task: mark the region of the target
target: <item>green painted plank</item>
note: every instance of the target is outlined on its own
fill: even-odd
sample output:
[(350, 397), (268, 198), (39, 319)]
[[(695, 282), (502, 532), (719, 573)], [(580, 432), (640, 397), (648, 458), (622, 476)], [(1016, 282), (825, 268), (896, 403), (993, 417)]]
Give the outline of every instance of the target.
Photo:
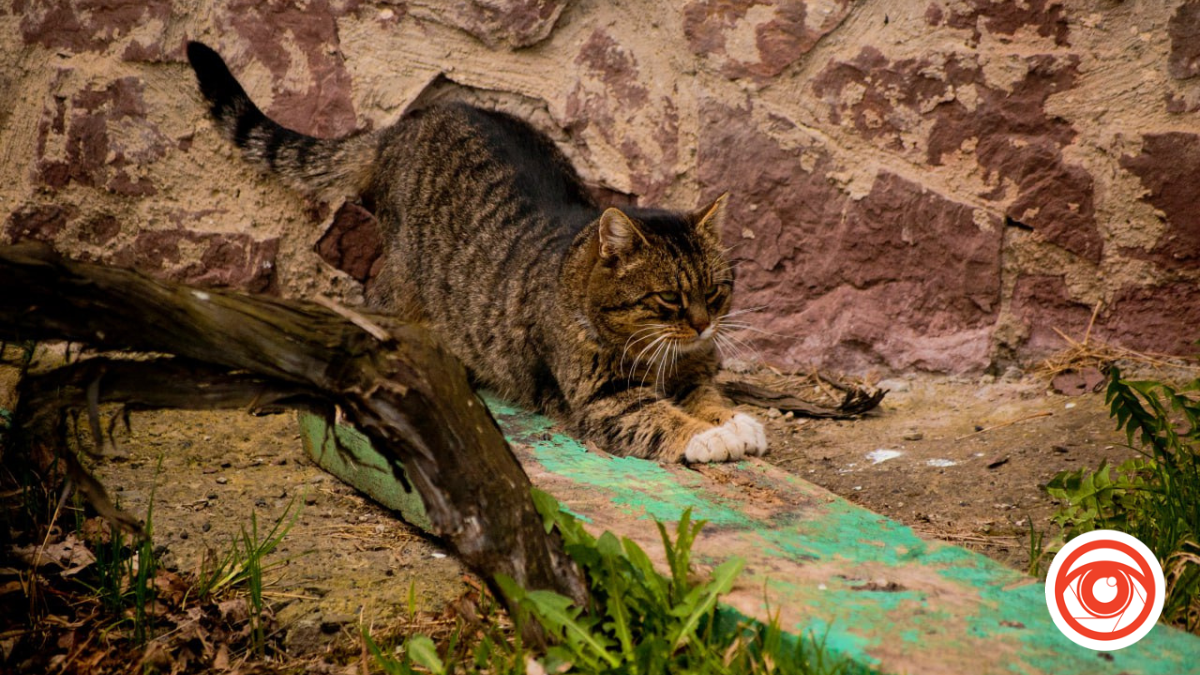
[(406, 490), (385, 458), (373, 450), (368, 440), (351, 427), (336, 425), (332, 431), (324, 418), (310, 414), (300, 414), (299, 418), (302, 441), (306, 452), (319, 466), (383, 505), (400, 513), (405, 521), (427, 531), (431, 528), (422, 500), (416, 492)]
[[(824, 638), (826, 648), (866, 668), (892, 673), (954, 674), (1167, 675), (1200, 672), (1200, 638), (1160, 625), (1137, 644), (1106, 657), (1071, 643), (1055, 628), (1045, 606), (1043, 585), (986, 557), (949, 544), (920, 538), (910, 528), (868, 511), (759, 460), (693, 469), (587, 451), (579, 442), (557, 430), (552, 420), (488, 399), (488, 403), (534, 484), (551, 494), (597, 531), (609, 530), (637, 541), (648, 552), (662, 554), (657, 532), (647, 520), (677, 521), (685, 508), (709, 522), (695, 545), (697, 562), (714, 565), (732, 554), (747, 559), (746, 569), (733, 591), (724, 598), (727, 613), (764, 620), (776, 612), (795, 636)], [(335, 460), (323, 419), (309, 416), (302, 420), (306, 448), (322, 466), (418, 525), (424, 514), (413, 494), (407, 494), (363, 437), (342, 428), (337, 432), (356, 461)]]

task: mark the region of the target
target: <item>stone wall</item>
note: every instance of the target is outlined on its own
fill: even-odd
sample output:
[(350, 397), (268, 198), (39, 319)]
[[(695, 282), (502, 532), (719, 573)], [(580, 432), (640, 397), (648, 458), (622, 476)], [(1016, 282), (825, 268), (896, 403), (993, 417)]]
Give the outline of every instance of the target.
[(196, 0), (14, 0), (0, 8), (0, 242), (40, 239), (76, 256), (135, 266), (167, 278), (301, 296), (321, 294), (359, 302), (378, 244), (370, 215), (352, 205), (309, 203), (249, 170), (209, 124), (182, 51), (187, 38), (217, 47), (267, 114), (300, 131), (323, 136), (386, 125), (412, 106), (450, 95), (517, 112), (551, 134), (606, 199), (689, 208), (728, 190), (732, 211), (726, 236), (738, 256), (740, 305), (764, 307), (753, 320), (763, 332), (745, 335), (763, 357), (776, 363), (848, 370), (977, 372), (1061, 348), (1060, 332), (1081, 338), (1096, 311), (1091, 335), (1141, 350), (1192, 354), (1200, 329), (1200, 2), (921, 0), (692, 0), (688, 2), (524, 0), (295, 0), (200, 2)]

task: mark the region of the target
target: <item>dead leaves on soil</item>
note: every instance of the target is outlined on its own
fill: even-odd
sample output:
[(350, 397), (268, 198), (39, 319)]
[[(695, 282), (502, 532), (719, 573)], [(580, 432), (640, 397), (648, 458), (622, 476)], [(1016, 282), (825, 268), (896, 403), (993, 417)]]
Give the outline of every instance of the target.
[[(199, 672), (246, 673), (273, 669), (252, 648), (252, 608), (245, 596), (232, 593), (198, 600), (195, 577), (159, 568), (148, 582), (151, 600), (144, 607), (149, 620), (149, 640), (140, 648), (134, 638), (135, 611), (129, 577), (125, 577), (121, 591), (126, 601), (119, 610), (108, 609), (94, 588), (98, 582), (95, 546), (108, 546), (103, 537), (106, 522), (87, 520), (80, 532), (94, 534), (90, 542), (74, 532), (63, 534), (54, 531), (43, 543), (12, 546), (4, 553), (11, 563), (0, 568), (0, 672), (41, 672), (68, 675), (100, 675), (153, 672), (174, 675)], [(272, 613), (267, 608), (259, 618), (267, 636), (262, 650), (267, 656), (277, 652), (278, 635)]]
[(55, 564), (62, 569), (60, 576), (67, 577), (75, 575), (94, 563), (97, 559), (86, 544), (73, 533), (69, 533), (60, 540), (43, 546), (39, 545), (14, 546), (11, 551), (16, 558), (30, 567), (39, 568)]

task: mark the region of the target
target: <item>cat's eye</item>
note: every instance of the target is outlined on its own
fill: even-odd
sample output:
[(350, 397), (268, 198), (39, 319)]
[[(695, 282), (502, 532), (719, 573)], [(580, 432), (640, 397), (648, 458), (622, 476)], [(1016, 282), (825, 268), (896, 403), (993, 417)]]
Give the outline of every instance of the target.
[(655, 299), (661, 304), (670, 308), (677, 308), (681, 299), (680, 293), (667, 291), (668, 292), (660, 292), (655, 294)]
[(710, 304), (714, 303), (720, 299), (726, 290), (725, 284), (718, 284), (710, 289), (706, 297), (707, 302)]

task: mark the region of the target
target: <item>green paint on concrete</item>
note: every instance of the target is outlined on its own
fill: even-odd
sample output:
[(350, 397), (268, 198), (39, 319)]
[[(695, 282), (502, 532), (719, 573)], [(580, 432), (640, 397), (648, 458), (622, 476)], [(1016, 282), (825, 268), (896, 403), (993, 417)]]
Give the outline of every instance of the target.
[(306, 453), (321, 467), (366, 494), (379, 503), (402, 514), (404, 520), (427, 531), (432, 528), (422, 501), (415, 491), (406, 490), (387, 460), (373, 449), (368, 439), (351, 427), (339, 426), (330, 435), (325, 419), (312, 414), (301, 414), (299, 418), (302, 441)]
[[(850, 657), (864, 671), (902, 662), (904, 671), (957, 672), (1085, 675), (1179, 675), (1200, 670), (1200, 639), (1160, 625), (1139, 643), (1105, 659), (1068, 641), (1054, 626), (1044, 605), (1044, 586), (981, 555), (940, 542), (922, 540), (912, 529), (834, 497), (796, 477), (758, 462), (741, 463), (738, 476), (789, 495), (781, 507), (749, 516), (747, 498), (735, 491), (719, 490), (703, 475), (642, 460), (593, 454), (543, 416), (530, 414), (486, 396), (485, 400), (513, 445), (531, 449), (525, 456), (581, 500), (563, 503), (578, 517), (587, 519), (586, 500), (600, 500), (632, 519), (677, 521), (685, 508), (711, 524), (704, 535), (735, 543), (739, 550), (697, 551), (698, 560), (717, 562), (716, 556), (737, 555), (750, 558), (745, 582), (768, 592), (771, 606), (793, 609), (792, 636), (816, 636), (832, 654)], [(404, 492), (386, 464), (361, 436), (340, 428), (337, 435), (357, 461), (347, 462), (328, 447), (323, 420), (311, 417), (302, 422), (307, 447), (321, 465), (414, 522), (425, 515), (415, 495)], [(721, 613), (734, 625), (749, 619), (728, 606)], [(876, 580), (902, 580), (893, 588)], [(773, 608), (754, 613), (761, 619)]]
[(702, 519), (714, 524), (752, 527), (751, 521), (735, 507), (715, 503), (704, 498), (695, 488), (702, 482), (698, 476), (686, 484), (655, 462), (634, 458), (608, 457), (589, 452), (580, 442), (563, 433), (547, 433), (554, 423), (544, 416), (528, 414), (502, 404), (497, 405), (491, 397), (484, 398), (504, 430), (507, 440), (531, 447), (539, 464), (551, 473), (569, 476), (576, 482), (601, 488), (613, 494), (613, 502), (626, 508), (631, 515), (664, 521), (677, 521), (685, 509), (692, 508), (693, 519)]
[[(803, 648), (806, 654), (815, 654), (819, 652), (826, 654), (827, 658), (840, 653), (839, 646), (835, 645), (835, 641), (828, 630), (786, 633), (782, 636), (783, 644), (792, 649)], [(746, 616), (726, 606), (718, 606), (714, 628), (717, 634), (724, 635), (730, 632), (745, 632), (746, 628), (753, 625), (764, 626), (763, 622)], [(844, 661), (842, 670), (837, 671), (842, 675), (878, 675), (880, 671), (863, 663), (852, 661)]]
[(803, 514), (791, 522), (775, 522), (773, 528), (759, 531), (761, 535), (781, 552), (799, 559), (834, 560), (841, 559), (895, 565), (920, 560), (927, 550), (928, 544), (917, 536), (911, 529), (841, 500), (837, 500), (813, 507), (816, 512)]
[(868, 654), (868, 650), (875, 642), (848, 626), (860, 624), (861, 619), (848, 611), (843, 613), (834, 622), (827, 622), (822, 618), (814, 618), (804, 628), (810, 635), (824, 635), (824, 646), (830, 653), (849, 657), (856, 663), (875, 669), (881, 665), (879, 659)]
[(656, 463), (634, 458), (607, 458), (589, 452), (570, 437), (557, 435), (546, 441), (534, 441), (529, 443), (538, 462), (551, 473), (570, 476), (576, 482), (601, 488), (612, 493), (614, 503), (624, 507), (630, 515), (664, 521), (678, 521), (684, 510), (691, 508), (694, 519), (702, 519), (714, 524), (750, 527), (751, 523), (747, 517), (732, 508), (707, 500), (690, 485), (682, 483)]
[[(994, 635), (997, 618), (1023, 624), (1023, 629), (1005, 631), (1005, 639), (1018, 641), (1021, 646), (1007, 666), (1011, 673), (1030, 673), (1048, 661), (1055, 663), (1055, 673), (1062, 675), (1089, 675), (1093, 673), (1157, 673), (1177, 675), (1200, 672), (1200, 640), (1189, 634), (1160, 624), (1138, 643), (1111, 654), (1111, 661), (1102, 659), (1097, 652), (1075, 645), (1057, 630), (1045, 608), (1045, 587), (1040, 582), (1012, 588), (996, 582), (998, 576), (1016, 574), (986, 559), (978, 568), (989, 564), (998, 566), (997, 574), (990, 580), (979, 573), (968, 574), (966, 583), (975, 583), (987, 613), (980, 612), (971, 618), (968, 629), (982, 635)], [(971, 569), (966, 565), (944, 569), (945, 576), (962, 578), (959, 573)]]

